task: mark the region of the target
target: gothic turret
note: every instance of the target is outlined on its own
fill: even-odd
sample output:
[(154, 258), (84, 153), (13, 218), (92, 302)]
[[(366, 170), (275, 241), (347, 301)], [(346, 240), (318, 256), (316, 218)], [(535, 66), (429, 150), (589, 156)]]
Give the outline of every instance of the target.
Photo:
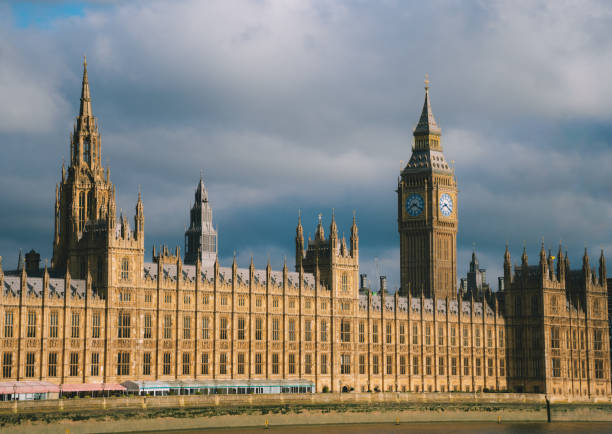
[(189, 227), (185, 233), (185, 264), (195, 264), (198, 255), (200, 255), (203, 268), (212, 267), (217, 256), (218, 248), (218, 234), (213, 225), (213, 220), (212, 209), (209, 202), (206, 188), (201, 174), (195, 194), (195, 200), (190, 212), (190, 222)]
[(135, 224), (135, 234), (136, 238), (144, 237), (144, 216), (143, 205), (141, 197), (141, 193), (139, 190), (138, 194), (138, 198), (136, 208), (136, 213), (134, 218)]
[(512, 271), (511, 256), (509, 251), (508, 244), (506, 244), (504, 255), (504, 288), (508, 288), (512, 282)]
[(356, 221), (356, 217), (354, 213), (351, 229), (350, 248), (350, 253), (352, 257), (357, 258), (359, 246), (358, 227), (357, 229)]
[(298, 223), (296, 229), (296, 236), (295, 241), (296, 245), (295, 260), (296, 270), (298, 270), (301, 265), (303, 259), (304, 251), (304, 237), (302, 224), (301, 219), (301, 211), (298, 214)]
[(599, 260), (599, 283), (600, 285), (604, 285), (606, 284), (607, 276), (605, 258), (603, 249), (602, 248)]

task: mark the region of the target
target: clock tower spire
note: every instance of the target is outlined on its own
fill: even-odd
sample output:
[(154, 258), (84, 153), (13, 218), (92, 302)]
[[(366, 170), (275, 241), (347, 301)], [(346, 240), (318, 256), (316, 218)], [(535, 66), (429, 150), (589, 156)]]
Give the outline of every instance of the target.
[(454, 171), (446, 161), (441, 144), (441, 129), (437, 124), (431, 107), (429, 91), (429, 80), (426, 75), (425, 84), (425, 98), (420, 118), (413, 132), (412, 156), (401, 172), (398, 182), (398, 229), (400, 236), (400, 276), (401, 284), (400, 293), (404, 295), (410, 291), (415, 296), (455, 297), (456, 291), (456, 239), (458, 222), (457, 217), (457, 189)]

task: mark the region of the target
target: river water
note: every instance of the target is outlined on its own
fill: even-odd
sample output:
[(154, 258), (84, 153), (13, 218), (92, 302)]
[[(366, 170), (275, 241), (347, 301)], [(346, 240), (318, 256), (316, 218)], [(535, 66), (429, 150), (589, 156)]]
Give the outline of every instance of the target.
[(504, 423), (500, 424), (492, 423), (456, 422), (450, 423), (404, 423), (399, 425), (379, 423), (367, 424), (313, 425), (299, 426), (272, 426), (265, 430), (261, 427), (199, 429), (155, 431), (150, 431), (146, 433), (167, 434), (245, 434), (264, 433), (277, 434), (281, 433), (298, 434), (308, 434), (312, 433), (323, 434), (364, 434), (368, 433), (387, 434), (413, 433), (454, 434), (477, 434), (500, 433), (512, 434), (551, 433), (582, 433), (607, 434), (612, 433), (612, 423), (590, 422), (517, 423)]

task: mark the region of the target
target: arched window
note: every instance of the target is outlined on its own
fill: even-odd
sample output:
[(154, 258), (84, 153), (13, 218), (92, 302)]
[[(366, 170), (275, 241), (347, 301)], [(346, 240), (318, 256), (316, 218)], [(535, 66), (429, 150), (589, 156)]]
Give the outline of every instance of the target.
[(121, 280), (129, 280), (129, 262), (128, 258), (124, 258), (122, 259), (121, 268)]
[(79, 203), (78, 228), (79, 233), (83, 230), (85, 222), (85, 193), (80, 191), (79, 196)]
[(90, 164), (90, 140), (87, 138), (86, 137), (83, 141), (83, 159), (86, 163)]

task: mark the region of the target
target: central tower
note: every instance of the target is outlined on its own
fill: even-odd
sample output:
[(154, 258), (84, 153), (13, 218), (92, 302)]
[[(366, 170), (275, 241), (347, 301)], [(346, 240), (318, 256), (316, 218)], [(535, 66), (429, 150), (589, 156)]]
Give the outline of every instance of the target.
[(441, 144), (441, 130), (436, 123), (431, 107), (429, 96), (429, 81), (425, 79), (425, 99), (420, 119), (413, 133), (414, 137), (410, 161), (404, 168), (398, 181), (398, 229), (400, 236), (400, 274), (401, 284), (400, 293), (405, 296), (409, 291), (414, 296), (454, 297), (456, 293), (456, 239), (458, 223), (457, 216), (457, 188), (454, 172), (445, 159)]

